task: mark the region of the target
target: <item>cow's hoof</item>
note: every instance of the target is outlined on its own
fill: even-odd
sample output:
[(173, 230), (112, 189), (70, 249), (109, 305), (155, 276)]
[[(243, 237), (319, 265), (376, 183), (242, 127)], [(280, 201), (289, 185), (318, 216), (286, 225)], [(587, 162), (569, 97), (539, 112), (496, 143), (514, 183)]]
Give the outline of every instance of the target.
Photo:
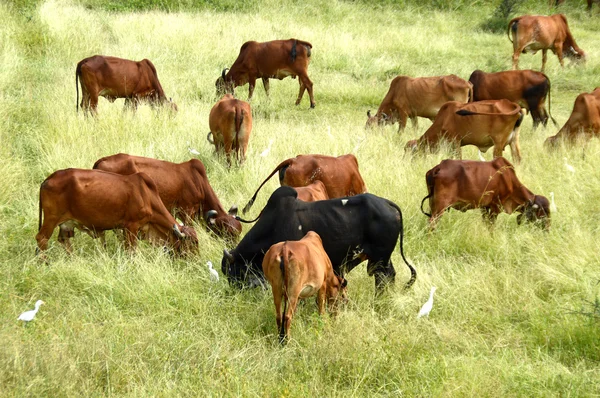
[(310, 105), (310, 109), (314, 109), (316, 105), (315, 103), (314, 103)]

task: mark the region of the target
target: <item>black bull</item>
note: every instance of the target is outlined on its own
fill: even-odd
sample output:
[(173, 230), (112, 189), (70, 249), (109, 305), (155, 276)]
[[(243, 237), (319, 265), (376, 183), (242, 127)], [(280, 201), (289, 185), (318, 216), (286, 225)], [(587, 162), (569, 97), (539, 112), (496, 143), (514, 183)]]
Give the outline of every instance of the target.
[(245, 283), (256, 282), (256, 277), (263, 281), (262, 261), (267, 250), (275, 243), (287, 240), (299, 240), (309, 231), (315, 231), (320, 235), (325, 250), (330, 258), (335, 272), (342, 276), (364, 261), (368, 260), (367, 273), (375, 276), (375, 286), (378, 291), (388, 283), (394, 283), (396, 272), (391, 261), (391, 255), (400, 236), (400, 252), (411, 273), (411, 277), (405, 288), (410, 287), (416, 279), (416, 271), (407, 261), (403, 252), (403, 227), (401, 210), (395, 203), (368, 193), (349, 197), (313, 202), (304, 202), (297, 200), (297, 192), (291, 187), (284, 186), (279, 188), (272, 194), (255, 225), (244, 237), (231, 253), (225, 250), (222, 262), (222, 271), (231, 284), (238, 285)]

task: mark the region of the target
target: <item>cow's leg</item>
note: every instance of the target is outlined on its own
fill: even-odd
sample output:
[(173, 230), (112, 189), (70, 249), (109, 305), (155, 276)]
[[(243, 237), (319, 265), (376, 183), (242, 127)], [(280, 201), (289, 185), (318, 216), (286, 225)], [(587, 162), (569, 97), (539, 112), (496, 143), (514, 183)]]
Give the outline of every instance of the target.
[(94, 92), (92, 93), (90, 93), (90, 105), (91, 113), (93, 116), (97, 116), (98, 95), (98, 94)]
[(326, 293), (327, 289), (327, 283), (325, 280), (318, 292), (316, 300), (317, 304), (318, 311), (321, 316), (324, 314), (325, 310)]
[(235, 124), (233, 124), (229, 133), (225, 134), (224, 135), (224, 139), (223, 146), (228, 166), (231, 166), (231, 153), (233, 149), (233, 138), (236, 134), (235, 129)]
[(282, 298), (286, 299), (285, 298), (281, 290), (281, 287), (277, 285), (273, 285), (272, 288), (273, 297), (275, 309), (276, 316), (277, 330), (279, 335), (280, 343), (285, 337), (281, 332), (282, 313), (281, 308)]
[(263, 84), (267, 97), (269, 96), (270, 87), (269, 82), (269, 78), (267, 77), (262, 77), (262, 80)]
[(256, 82), (256, 77), (254, 76), (249, 76), (249, 92), (248, 101), (250, 101), (253, 95), (254, 90)]
[(519, 68), (518, 63), (519, 65), (519, 58), (521, 53), (523, 49), (516, 47), (514, 47), (513, 56), (512, 55), (513, 70), (518, 70)]
[(290, 335), (290, 331), (291, 323), (293, 317), (295, 313), (298, 302), (299, 292), (293, 291), (288, 292), (288, 304), (286, 312), (283, 317), (284, 327), (285, 330), (284, 339), (289, 339)]
[(408, 118), (408, 115), (405, 113), (401, 111), (400, 111), (398, 115), (398, 120), (399, 126), (398, 133), (402, 133), (406, 126)]
[(411, 119), (413, 130), (417, 130), (418, 128), (418, 117), (416, 116), (412, 117), (411, 118)]
[(48, 242), (53, 233), (54, 230), (57, 224), (58, 220), (57, 218), (45, 217), (43, 220), (43, 224), (36, 235), (37, 247), (36, 254), (40, 254), (41, 251), (47, 250), (48, 246)]
[(300, 103), (304, 91), (302, 85), (304, 86), (304, 87), (308, 92), (310, 100), (310, 107), (313, 108), (316, 106), (313, 93), (313, 83), (310, 79), (306, 74), (301, 74), (303, 75), (299, 75), (299, 80), (301, 83), (300, 91), (299, 96), (296, 102), (296, 106)]
[(295, 105), (299, 105), (306, 89), (306, 87), (303, 83), (302, 79), (299, 79), (299, 92)]
[(496, 209), (494, 205), (490, 207), (483, 207), (481, 208), (482, 216), (483, 220), (489, 224), (491, 226), (494, 224), (498, 216), (499, 212), (497, 208)]
[(367, 271), (369, 275), (373, 275), (375, 282), (375, 291), (377, 295), (381, 294), (386, 287), (394, 283), (395, 281), (396, 272), (390, 258), (387, 262), (383, 260), (375, 261), (369, 259), (367, 267)]
[(561, 67), (564, 67), (564, 58), (563, 54), (562, 43), (555, 43), (555, 53), (557, 56), (559, 60)]
[(58, 242), (59, 241), (63, 246), (69, 255), (70, 254), (72, 253), (72, 248), (70, 238), (74, 237), (74, 231), (72, 227), (69, 227), (64, 224), (63, 224), (59, 226)]

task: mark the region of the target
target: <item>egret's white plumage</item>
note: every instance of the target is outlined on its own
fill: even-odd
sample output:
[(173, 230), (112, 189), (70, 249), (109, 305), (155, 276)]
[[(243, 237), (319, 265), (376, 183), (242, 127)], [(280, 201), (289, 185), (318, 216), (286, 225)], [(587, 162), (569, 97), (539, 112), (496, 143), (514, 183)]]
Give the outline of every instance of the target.
[(22, 320), (23, 321), (28, 322), (34, 319), (39, 309), (42, 304), (45, 304), (45, 302), (41, 300), (37, 300), (35, 304), (35, 308), (32, 310), (27, 311), (22, 313), (18, 318), (18, 320)]
[(564, 160), (565, 167), (569, 172), (574, 173), (575, 173), (576, 170), (575, 169), (572, 165), (569, 164), (566, 157), (563, 158)]
[(486, 160), (483, 155), (481, 151), (479, 149), (478, 152), (478, 156), (481, 162), (482, 161), (486, 161)]
[(211, 261), (207, 261), (207, 265), (209, 269), (211, 281), (218, 282), (219, 280), (219, 275), (217, 271), (213, 268), (213, 265)]
[(189, 147), (188, 146), (188, 150), (192, 155), (196, 156), (200, 155), (200, 152), (193, 148)]
[(418, 314), (417, 318), (423, 317), (424, 316), (428, 316), (431, 310), (432, 310), (433, 302), (433, 298), (436, 288), (434, 285), (431, 289), (429, 298), (427, 302), (422, 306)]
[(265, 157), (269, 155), (273, 142), (273, 140), (272, 138), (269, 142), (269, 146), (263, 151), (262, 151), (260, 155), (261, 157)]
[(551, 200), (550, 207), (550, 211), (551, 213), (555, 213), (557, 211), (557, 207), (555, 203), (554, 196), (554, 192), (550, 192), (550, 195), (549, 193)]

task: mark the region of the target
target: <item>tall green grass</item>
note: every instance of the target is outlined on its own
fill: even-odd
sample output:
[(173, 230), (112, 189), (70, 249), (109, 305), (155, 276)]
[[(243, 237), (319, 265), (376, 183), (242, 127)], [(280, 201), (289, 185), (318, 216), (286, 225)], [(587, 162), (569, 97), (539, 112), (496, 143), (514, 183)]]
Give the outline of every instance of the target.
[[(376, 110), (395, 75), (427, 76), (453, 73), (467, 79), (473, 70), (499, 71), (510, 68), (512, 47), (504, 34), (487, 33), (480, 28), (498, 4), (457, 1), (429, 9), (430, 2), (278, 2), (258, 0), (242, 10), (228, 8), (226, 1), (207, 8), (191, 2), (113, 11), (112, 2), (53, 0), (0, 6), (0, 261), (0, 396), (188, 395), (193, 396), (594, 396), (600, 393), (598, 324), (577, 313), (599, 294), (598, 218), (600, 187), (596, 164), (600, 143), (545, 152), (542, 141), (558, 130), (552, 126), (534, 131), (528, 115), (521, 131), (523, 162), (515, 168), (522, 182), (537, 194), (555, 193), (557, 208), (549, 234), (527, 225), (517, 226), (515, 216), (501, 215), (492, 231), (486, 227), (477, 212), (447, 212), (433, 234), (418, 207), (426, 191), (424, 173), (449, 155), (449, 151), (413, 158), (403, 155), (404, 142), (422, 134), (431, 123), (420, 119), (418, 129), (398, 134), (396, 126), (365, 132), (366, 110)], [(373, 282), (362, 265), (348, 275), (350, 301), (337, 318), (318, 317), (312, 299), (300, 307), (292, 326), (292, 341), (283, 349), (277, 344), (273, 301), (268, 290), (235, 291), (225, 281), (210, 283), (206, 260), (218, 265), (226, 243), (199, 229), (200, 254), (177, 260), (143, 242), (136, 253), (127, 253), (118, 238), (109, 233), (107, 249), (84, 234), (76, 234), (73, 255), (67, 256), (53, 236), (47, 266), (34, 258), (39, 185), (54, 170), (71, 167), (90, 168), (99, 157), (121, 152), (179, 162), (189, 160), (188, 145), (200, 151), (212, 185), (225, 206), (245, 204), (261, 181), (281, 160), (303, 153), (356, 154), (369, 191), (397, 202), (404, 212), (405, 252), (419, 274), (412, 290), (400, 290), (410, 274), (396, 251), (392, 258), (397, 270), (397, 286), (380, 299), (373, 298)], [(317, 108), (310, 111), (307, 97), (298, 108), (293, 105), (298, 89), (297, 80), (272, 81), (269, 99), (258, 83), (253, 101), (254, 125), (246, 165), (229, 169), (206, 140), (208, 114), (215, 100), (215, 81), (223, 68), (233, 63), (243, 42), (291, 37), (305, 39), (314, 45), (309, 74), (314, 83)], [(122, 111), (123, 100), (112, 103), (100, 98), (98, 119), (88, 119), (75, 111), (75, 64), (93, 53), (153, 61), (166, 93), (181, 109), (175, 118), (142, 105), (136, 114)], [(599, 48), (597, 15), (589, 17), (581, 4), (564, 5), (577, 43), (591, 55), (586, 66), (561, 68), (550, 54), (547, 73), (552, 81), (552, 113), (560, 123), (566, 122), (577, 94), (597, 87), (600, 68), (595, 55)], [(25, 327), (15, 319), (38, 299), (46, 301), (34, 321)], [(438, 286), (430, 319), (415, 319), (432, 285)], [(522, 13), (551, 13), (546, 1), (522, 3)], [(256, 215), (278, 183), (275, 179), (264, 187), (250, 216)], [(539, 69), (542, 56), (522, 55), (520, 67)], [(466, 146), (462, 157), (476, 159), (476, 150)], [(574, 174), (565, 171), (563, 157), (577, 169)], [(258, 156), (273, 140), (269, 156)], [(245, 100), (247, 86), (235, 90)]]

